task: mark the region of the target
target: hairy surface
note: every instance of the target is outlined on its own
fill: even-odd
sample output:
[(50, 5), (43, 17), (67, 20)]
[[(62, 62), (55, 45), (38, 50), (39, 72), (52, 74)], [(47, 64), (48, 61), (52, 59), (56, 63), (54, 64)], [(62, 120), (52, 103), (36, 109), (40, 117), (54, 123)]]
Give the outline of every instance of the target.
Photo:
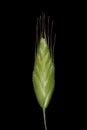
[(53, 92), (54, 86), (54, 64), (52, 58), (50, 54), (49, 48), (45, 38), (41, 38), (40, 41), (40, 43), (38, 48), (36, 57), (35, 62), (33, 74), (33, 80), (34, 88), (37, 99), (39, 103), (42, 108), (44, 107), (45, 108), (47, 107), (49, 103)]

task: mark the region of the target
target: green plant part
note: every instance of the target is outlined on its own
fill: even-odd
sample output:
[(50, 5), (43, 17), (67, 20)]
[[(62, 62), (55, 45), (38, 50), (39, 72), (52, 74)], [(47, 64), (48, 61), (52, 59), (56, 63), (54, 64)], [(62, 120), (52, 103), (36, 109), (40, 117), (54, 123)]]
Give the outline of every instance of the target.
[[(49, 22), (49, 18), (48, 16), (47, 29), (46, 26), (45, 15), (43, 14), (38, 20), (37, 18), (36, 33), (36, 41), (35, 56), (35, 60), (33, 73), (32, 77), (33, 81), (34, 90), (37, 100), (39, 104), (43, 110), (43, 114), (44, 120), (45, 130), (47, 130), (45, 113), (45, 109), (47, 108), (52, 96), (54, 88), (55, 82), (55, 74), (54, 57), (54, 50), (55, 38), (55, 34), (54, 37), (52, 32), (53, 28), (53, 21), (50, 26)], [(53, 44), (52, 42), (53, 40)]]

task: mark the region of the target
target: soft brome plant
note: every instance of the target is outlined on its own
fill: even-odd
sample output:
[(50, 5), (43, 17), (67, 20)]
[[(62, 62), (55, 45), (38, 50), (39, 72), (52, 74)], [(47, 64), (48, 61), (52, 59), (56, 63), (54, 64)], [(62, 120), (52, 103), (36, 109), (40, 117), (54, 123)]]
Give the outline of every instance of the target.
[(37, 19), (36, 32), (36, 39), (35, 56), (35, 60), (33, 72), (32, 76), (33, 82), (34, 90), (37, 100), (39, 104), (43, 110), (43, 114), (44, 120), (45, 130), (47, 130), (46, 121), (45, 113), (45, 109), (46, 109), (51, 99), (53, 93), (55, 82), (55, 74), (54, 57), (54, 52), (55, 36), (57, 35), (53, 35), (52, 31), (53, 29), (53, 20), (50, 24), (49, 17), (48, 18), (47, 23), (46, 25), (45, 14), (42, 14), (42, 16), (39, 16), (41, 17)]

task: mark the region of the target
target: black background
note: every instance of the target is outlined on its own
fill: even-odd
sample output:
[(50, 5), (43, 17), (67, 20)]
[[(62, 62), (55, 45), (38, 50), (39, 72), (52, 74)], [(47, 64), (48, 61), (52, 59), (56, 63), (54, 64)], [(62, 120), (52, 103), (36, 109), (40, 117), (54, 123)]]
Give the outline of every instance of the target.
[[(75, 41), (77, 28), (76, 27), (76, 22), (77, 16), (75, 10), (75, 6), (73, 9), (71, 3), (69, 7), (68, 5), (64, 3), (50, 2), (44, 2), (40, 1), (42, 2), (32, 3), (9, 3), (9, 7), (8, 5), (4, 13), (4, 21), (3, 19), (6, 37), (5, 39), (7, 42), (6, 46), (4, 44), (7, 54), (5, 55), (6, 59), (6, 68), (7, 74), (6, 72), (7, 79), (6, 84), (9, 86), (6, 89), (8, 92), (6, 100), (6, 115), (7, 113), (6, 119), (9, 123), (6, 124), (13, 129), (13, 128), (24, 129), (29, 129), (44, 130), (44, 126), (43, 119), (42, 110), (39, 105), (36, 99), (33, 88), (32, 78), (32, 74), (34, 63), (34, 55), (35, 37), (36, 35), (35, 30), (36, 24), (36, 20), (41, 14), (43, 12), (47, 15), (45, 16), (50, 16), (54, 21), (55, 30), (54, 30), (57, 36), (56, 40), (54, 57), (55, 63), (55, 88), (52, 99), (47, 109), (46, 110), (47, 124), (48, 130), (52, 128), (54, 129), (52, 130), (63, 129), (70, 129), (74, 127), (75, 126), (77, 117), (75, 113), (77, 112), (75, 109), (74, 99), (75, 97), (75, 93), (73, 94), (75, 75), (75, 60), (73, 63), (73, 59), (75, 55), (76, 49)], [(73, 119), (74, 115), (75, 117), (73, 121)]]

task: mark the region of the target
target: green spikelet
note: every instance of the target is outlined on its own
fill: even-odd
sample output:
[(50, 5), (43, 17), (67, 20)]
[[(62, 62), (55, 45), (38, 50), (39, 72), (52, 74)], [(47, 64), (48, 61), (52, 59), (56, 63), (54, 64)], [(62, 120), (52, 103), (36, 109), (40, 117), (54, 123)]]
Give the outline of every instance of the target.
[[(43, 110), (44, 121), (45, 129), (46, 130), (47, 130), (46, 123), (45, 110), (47, 107), (51, 99), (53, 93), (55, 81), (55, 69), (54, 64), (53, 53), (52, 46), (49, 45), (50, 41), (51, 42), (49, 37), (50, 36), (46, 36), (46, 32), (45, 19), (45, 15), (42, 15), (44, 16), (40, 17), (39, 21), (40, 27), (38, 27), (38, 22), (36, 27), (36, 31), (37, 35), (36, 33), (37, 43), (38, 41), (37, 45), (37, 49), (35, 55), (35, 61), (33, 73), (33, 84), (36, 97), (39, 104)], [(38, 32), (40, 33), (40, 37), (38, 36)], [(48, 31), (48, 35), (49, 35), (49, 31)], [(48, 21), (48, 25), (49, 26), (49, 23)], [(42, 20), (40, 19), (42, 18)], [(50, 28), (48, 27), (48, 29)], [(39, 32), (38, 30), (39, 28)]]

